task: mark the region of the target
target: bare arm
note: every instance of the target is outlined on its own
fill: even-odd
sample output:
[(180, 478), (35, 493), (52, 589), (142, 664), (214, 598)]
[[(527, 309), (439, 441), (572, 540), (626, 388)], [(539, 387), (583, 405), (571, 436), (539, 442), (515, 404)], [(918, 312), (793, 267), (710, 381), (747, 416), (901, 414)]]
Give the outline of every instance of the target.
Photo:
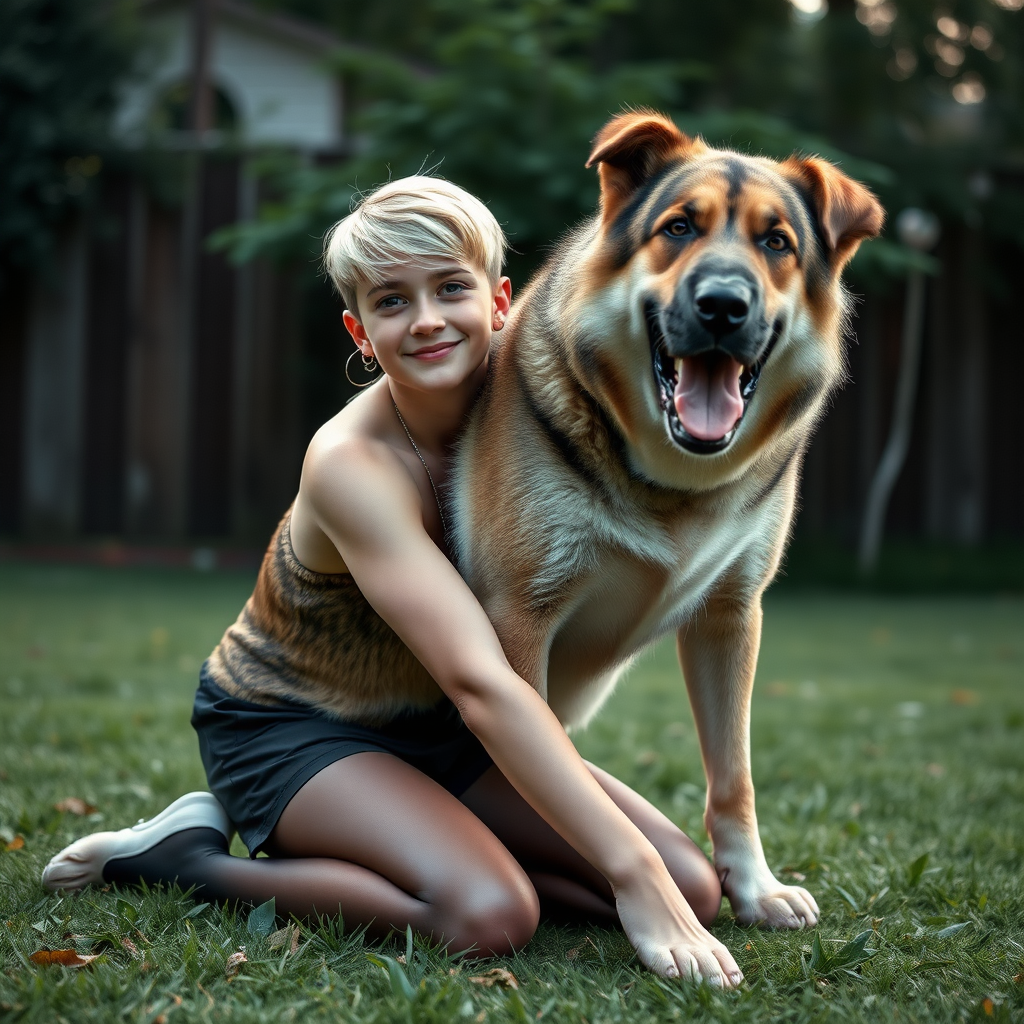
[(645, 964), (664, 975), (699, 974), (729, 983), (739, 972), (729, 953), (701, 927), (672, 880), (654, 847), (599, 786), (547, 704), (508, 664), (491, 623), (462, 578), (424, 531), (421, 497), (399, 460), (388, 447), (360, 441), (347, 443), (322, 456), (315, 473), (302, 486), (318, 524), (336, 546), (367, 600), (397, 633), (459, 709), (466, 722), (512, 785), (575, 849), (607, 877), (616, 895), (623, 924)]

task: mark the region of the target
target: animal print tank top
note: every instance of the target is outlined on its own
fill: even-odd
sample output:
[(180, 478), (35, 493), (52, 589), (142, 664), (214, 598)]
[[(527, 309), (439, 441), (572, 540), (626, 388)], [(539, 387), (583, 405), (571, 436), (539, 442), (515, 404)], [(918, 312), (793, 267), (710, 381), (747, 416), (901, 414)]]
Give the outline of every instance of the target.
[(306, 703), (344, 719), (370, 725), (381, 725), (407, 710), (428, 708), (444, 696), (431, 676), (388, 625), (371, 607), (349, 574), (328, 575), (310, 571), (298, 562), (290, 544), (290, 508), (275, 532), (262, 562), (254, 592), (207, 662), (207, 670), (214, 684), (237, 698), (271, 705), (281, 699)]

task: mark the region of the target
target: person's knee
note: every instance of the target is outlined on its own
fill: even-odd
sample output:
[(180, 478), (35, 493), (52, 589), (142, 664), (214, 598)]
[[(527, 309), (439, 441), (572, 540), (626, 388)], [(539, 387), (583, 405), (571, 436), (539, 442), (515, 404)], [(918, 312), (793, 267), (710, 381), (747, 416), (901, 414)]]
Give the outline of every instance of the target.
[(480, 955), (506, 955), (522, 948), (531, 940), (538, 926), (540, 910), (537, 894), (525, 873), (518, 871), (510, 876), (468, 880), (454, 905), (448, 908), (445, 932), (453, 938), (452, 950), (471, 948)]
[(703, 927), (707, 928), (714, 922), (720, 912), (723, 895), (721, 885), (711, 865), (706, 874), (687, 896), (688, 901), (698, 920)]

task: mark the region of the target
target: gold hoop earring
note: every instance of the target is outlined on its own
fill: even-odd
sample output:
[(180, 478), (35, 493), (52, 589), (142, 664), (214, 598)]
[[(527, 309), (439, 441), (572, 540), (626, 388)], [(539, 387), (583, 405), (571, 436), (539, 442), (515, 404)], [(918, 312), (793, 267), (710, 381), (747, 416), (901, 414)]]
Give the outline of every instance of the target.
[[(377, 372), (379, 368), (375, 358), (372, 354), (368, 356), (357, 348), (350, 355), (346, 361), (345, 368), (345, 375), (350, 384), (357, 388), (363, 388), (369, 386), (379, 379), (381, 374)], [(368, 374), (377, 374), (370, 379), (364, 382), (359, 382), (353, 379), (350, 372), (350, 366), (352, 358), (360, 354), (364, 372)]]

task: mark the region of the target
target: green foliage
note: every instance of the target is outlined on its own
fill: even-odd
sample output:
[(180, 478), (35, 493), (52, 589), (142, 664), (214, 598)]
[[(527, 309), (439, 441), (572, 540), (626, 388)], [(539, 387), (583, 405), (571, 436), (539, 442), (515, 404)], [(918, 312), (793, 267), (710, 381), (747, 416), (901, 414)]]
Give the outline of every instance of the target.
[(852, 977), (858, 977), (857, 968), (875, 955), (878, 950), (867, 948), (867, 944), (873, 935), (873, 931), (869, 929), (862, 932), (853, 939), (844, 943), (832, 952), (827, 952), (822, 944), (820, 934), (815, 931), (811, 946), (811, 956), (808, 966), (809, 972), (822, 978), (835, 979), (841, 974), (846, 974)]
[(0, 5), (0, 257), (0, 281), (10, 269), (45, 267), (57, 231), (72, 213), (87, 204), (110, 147), (109, 120), (116, 98), (116, 85), (129, 69), (134, 41), (130, 20), (120, 7), (93, 0), (5, 0)]
[(356, 193), (388, 179), (430, 169), (473, 190), (488, 202), (519, 252), (534, 264), (541, 246), (551, 242), (564, 227), (593, 211), (597, 196), (595, 175), (583, 167), (593, 135), (610, 113), (629, 103), (675, 106), (686, 78), (703, 73), (702, 68), (675, 62), (625, 62), (596, 75), (588, 53), (612, 15), (624, 9), (626, 0), (597, 0), (583, 5), (534, 0), (511, 4), (501, 0), (432, 0), (424, 6), (437, 24), (424, 67), (398, 55), (350, 50), (340, 58), (341, 73), (358, 81), (361, 94), (369, 97), (353, 126), (359, 145), (355, 158), (336, 168), (316, 169), (278, 161), (266, 168), (284, 202), (264, 207), (260, 223), (222, 236), (241, 260), (260, 250), (304, 256), (330, 223), (346, 214)]
[[(992, 0), (956, 0), (937, 11), (932, 0), (885, 0), (880, 4), (834, 0), (824, 18), (802, 20), (785, 0), (723, 0), (714, 4), (680, 4), (674, 0), (468, 0), (389, 0), (373, 5), (346, 0), (265, 0), (263, 6), (284, 8), (331, 23), (349, 46), (339, 63), (355, 112), (352, 124), (357, 155), (337, 168), (312, 168), (277, 159), (265, 167), (279, 200), (265, 207), (257, 224), (220, 235), (238, 260), (263, 252), (310, 261), (323, 230), (346, 213), (355, 194), (387, 179), (429, 167), (480, 194), (495, 210), (519, 253), (512, 270), (530, 270), (564, 229), (594, 209), (597, 180), (582, 167), (594, 132), (613, 113), (631, 104), (665, 108), (685, 128), (716, 144), (779, 157), (794, 151), (822, 154), (874, 187), (892, 213), (908, 205), (926, 205), (945, 217), (1024, 246), (1024, 204), (1018, 182), (1024, 143), (1024, 119), (1019, 102), (1024, 72), (1024, 15)], [(909, 251), (890, 237), (864, 247), (852, 270), (861, 282), (875, 287), (916, 267), (935, 274), (936, 260)]]
[[(726, 906), (712, 930), (736, 955), (748, 981), (730, 994), (659, 980), (641, 969), (620, 932), (545, 926), (517, 956), (480, 964), (403, 935), (374, 945), (335, 918), (302, 928), (298, 944), (275, 939), (268, 909), (235, 911), (195, 901), (176, 889), (95, 889), (62, 897), (41, 890), (38, 873), (52, 853), (89, 830), (124, 826), (204, 782), (188, 717), (198, 666), (252, 589), (250, 574), (6, 566), (0, 576), (0, 1019), (15, 1021), (212, 1021), (493, 1022), (760, 1022), (1018, 1020), (1024, 1010), (1024, 882), (1021, 871), (1020, 808), (1024, 800), (1021, 599), (769, 595), (752, 717), (752, 756), (762, 834), (772, 870), (811, 889), (823, 911), (817, 932), (770, 932), (737, 927)], [(574, 738), (582, 753), (646, 795), (703, 845), (703, 768), (671, 642), (646, 654), (589, 729)], [(27, 959), (35, 950), (72, 948), (101, 958), (83, 970), (36, 966)], [(517, 992), (470, 981), (499, 964), (519, 981)], [(53, 804), (76, 795), (99, 807), (92, 818), (58, 813)], [(108, 691), (82, 686), (99, 673), (112, 681)], [(229, 978), (225, 962), (241, 948), (245, 959)], [(20, 834), (25, 846), (5, 849)]]
[(272, 898), (266, 902), (254, 908), (249, 914), (247, 921), (247, 929), (255, 935), (266, 936), (273, 931), (276, 915), (276, 900)]
[(775, 590), (823, 587), (874, 592), (932, 595), (939, 593), (1024, 593), (1024, 544), (1013, 541), (998, 541), (975, 547), (938, 542), (895, 540), (883, 545), (878, 570), (871, 578), (865, 578), (859, 571), (855, 552), (837, 540), (801, 538), (798, 530), (796, 539), (787, 552), (783, 572), (772, 585)]

